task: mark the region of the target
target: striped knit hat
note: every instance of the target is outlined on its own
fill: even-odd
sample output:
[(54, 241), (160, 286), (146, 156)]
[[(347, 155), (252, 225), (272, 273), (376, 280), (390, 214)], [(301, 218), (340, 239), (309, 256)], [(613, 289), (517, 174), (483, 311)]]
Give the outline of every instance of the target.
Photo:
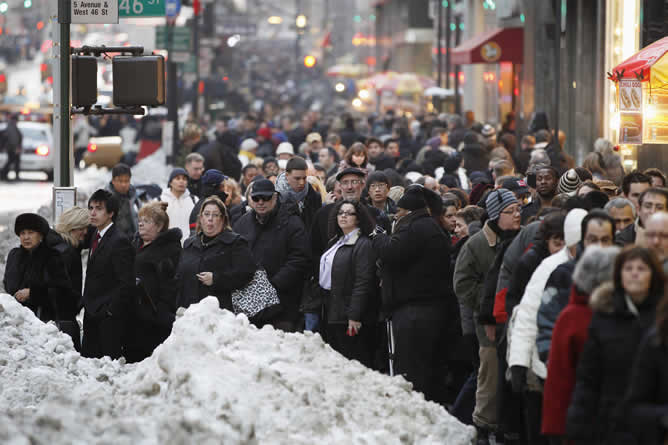
[(581, 181), (575, 169), (569, 169), (560, 177), (558, 187), (558, 193), (565, 193), (569, 195), (574, 195), (576, 191), (578, 186), (580, 185)]
[(519, 202), (512, 192), (504, 188), (500, 188), (489, 193), (486, 199), (486, 208), (489, 219), (493, 221), (498, 220), (502, 211), (507, 207), (513, 204), (519, 204)]

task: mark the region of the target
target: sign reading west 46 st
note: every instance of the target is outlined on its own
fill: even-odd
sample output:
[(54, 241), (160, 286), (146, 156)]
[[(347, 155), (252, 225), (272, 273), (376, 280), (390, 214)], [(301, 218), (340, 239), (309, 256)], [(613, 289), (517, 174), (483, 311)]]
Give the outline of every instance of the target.
[(166, 9), (165, 6), (166, 0), (116, 0), (119, 4), (118, 8), (120, 17), (165, 17), (166, 13)]

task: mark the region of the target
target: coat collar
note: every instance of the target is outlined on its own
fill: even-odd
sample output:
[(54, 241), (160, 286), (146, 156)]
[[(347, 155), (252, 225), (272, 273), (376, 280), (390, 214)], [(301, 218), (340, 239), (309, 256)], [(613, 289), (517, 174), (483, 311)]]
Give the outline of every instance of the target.
[(495, 247), (499, 241), (499, 237), (497, 233), (489, 226), (489, 221), (486, 221), (482, 229), (482, 231), (490, 247)]

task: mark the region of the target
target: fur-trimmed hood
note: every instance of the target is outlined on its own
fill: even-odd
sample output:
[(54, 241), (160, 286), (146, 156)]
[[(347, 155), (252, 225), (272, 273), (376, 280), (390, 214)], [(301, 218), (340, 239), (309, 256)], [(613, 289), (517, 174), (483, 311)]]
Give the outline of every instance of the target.
[(595, 288), (591, 295), (589, 305), (595, 312), (614, 313), (616, 308), (615, 299), (615, 292), (614, 283), (611, 281), (606, 281)]

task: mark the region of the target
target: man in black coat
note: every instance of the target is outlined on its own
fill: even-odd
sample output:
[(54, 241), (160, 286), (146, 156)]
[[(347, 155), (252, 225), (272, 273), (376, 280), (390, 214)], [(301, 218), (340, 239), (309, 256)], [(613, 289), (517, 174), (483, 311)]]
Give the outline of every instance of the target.
[(236, 180), (240, 180), (241, 174), (242, 166), (240, 161), (232, 148), (222, 145), (218, 140), (214, 140), (201, 146), (196, 151), (205, 158), (204, 164), (207, 170), (212, 169), (220, 170), (221, 171), (228, 176)]
[(445, 309), (448, 292), (448, 274), (442, 270), (449, 257), (449, 242), (447, 237), (429, 213), (425, 193), (434, 193), (416, 185), (408, 188), (398, 203), (397, 221), (391, 235), (377, 233), (373, 239), (373, 247), (382, 264), (382, 285), (383, 311), (392, 321), (392, 330), (394, 337), (394, 373), (402, 375), (413, 384), (416, 391), (423, 392), (427, 399), (434, 400), (439, 341), (445, 318)]
[(254, 182), (249, 203), (253, 210), (241, 217), (233, 229), (247, 240), (256, 262), (264, 268), (272, 285), (277, 289), (283, 310), (276, 319), (269, 321), (273, 326), (288, 332), (296, 331), (299, 319), (299, 307), (304, 281), (309, 271), (310, 254), (307, 235), (303, 224), (293, 207), (281, 202), (272, 182), (266, 178)]
[(5, 146), (4, 148), (7, 153), (7, 160), (0, 173), (0, 180), (7, 180), (7, 175), (13, 163), (15, 174), (15, 179), (19, 180), (20, 165), (20, 161), (22, 146), (22, 135), (17, 125), (17, 115), (12, 115), (7, 124), (7, 127), (4, 132)]
[(90, 248), (83, 296), (84, 312), (84, 333), (82, 345), (82, 355), (86, 357), (99, 358), (106, 356), (116, 359), (123, 355), (122, 344), (126, 329), (127, 310), (130, 304), (129, 300), (133, 294), (135, 285), (134, 266), (135, 255), (131, 244), (114, 223), (119, 207), (118, 201), (110, 192), (100, 189), (95, 192), (89, 200), (88, 204), (92, 228), (89, 231)]

